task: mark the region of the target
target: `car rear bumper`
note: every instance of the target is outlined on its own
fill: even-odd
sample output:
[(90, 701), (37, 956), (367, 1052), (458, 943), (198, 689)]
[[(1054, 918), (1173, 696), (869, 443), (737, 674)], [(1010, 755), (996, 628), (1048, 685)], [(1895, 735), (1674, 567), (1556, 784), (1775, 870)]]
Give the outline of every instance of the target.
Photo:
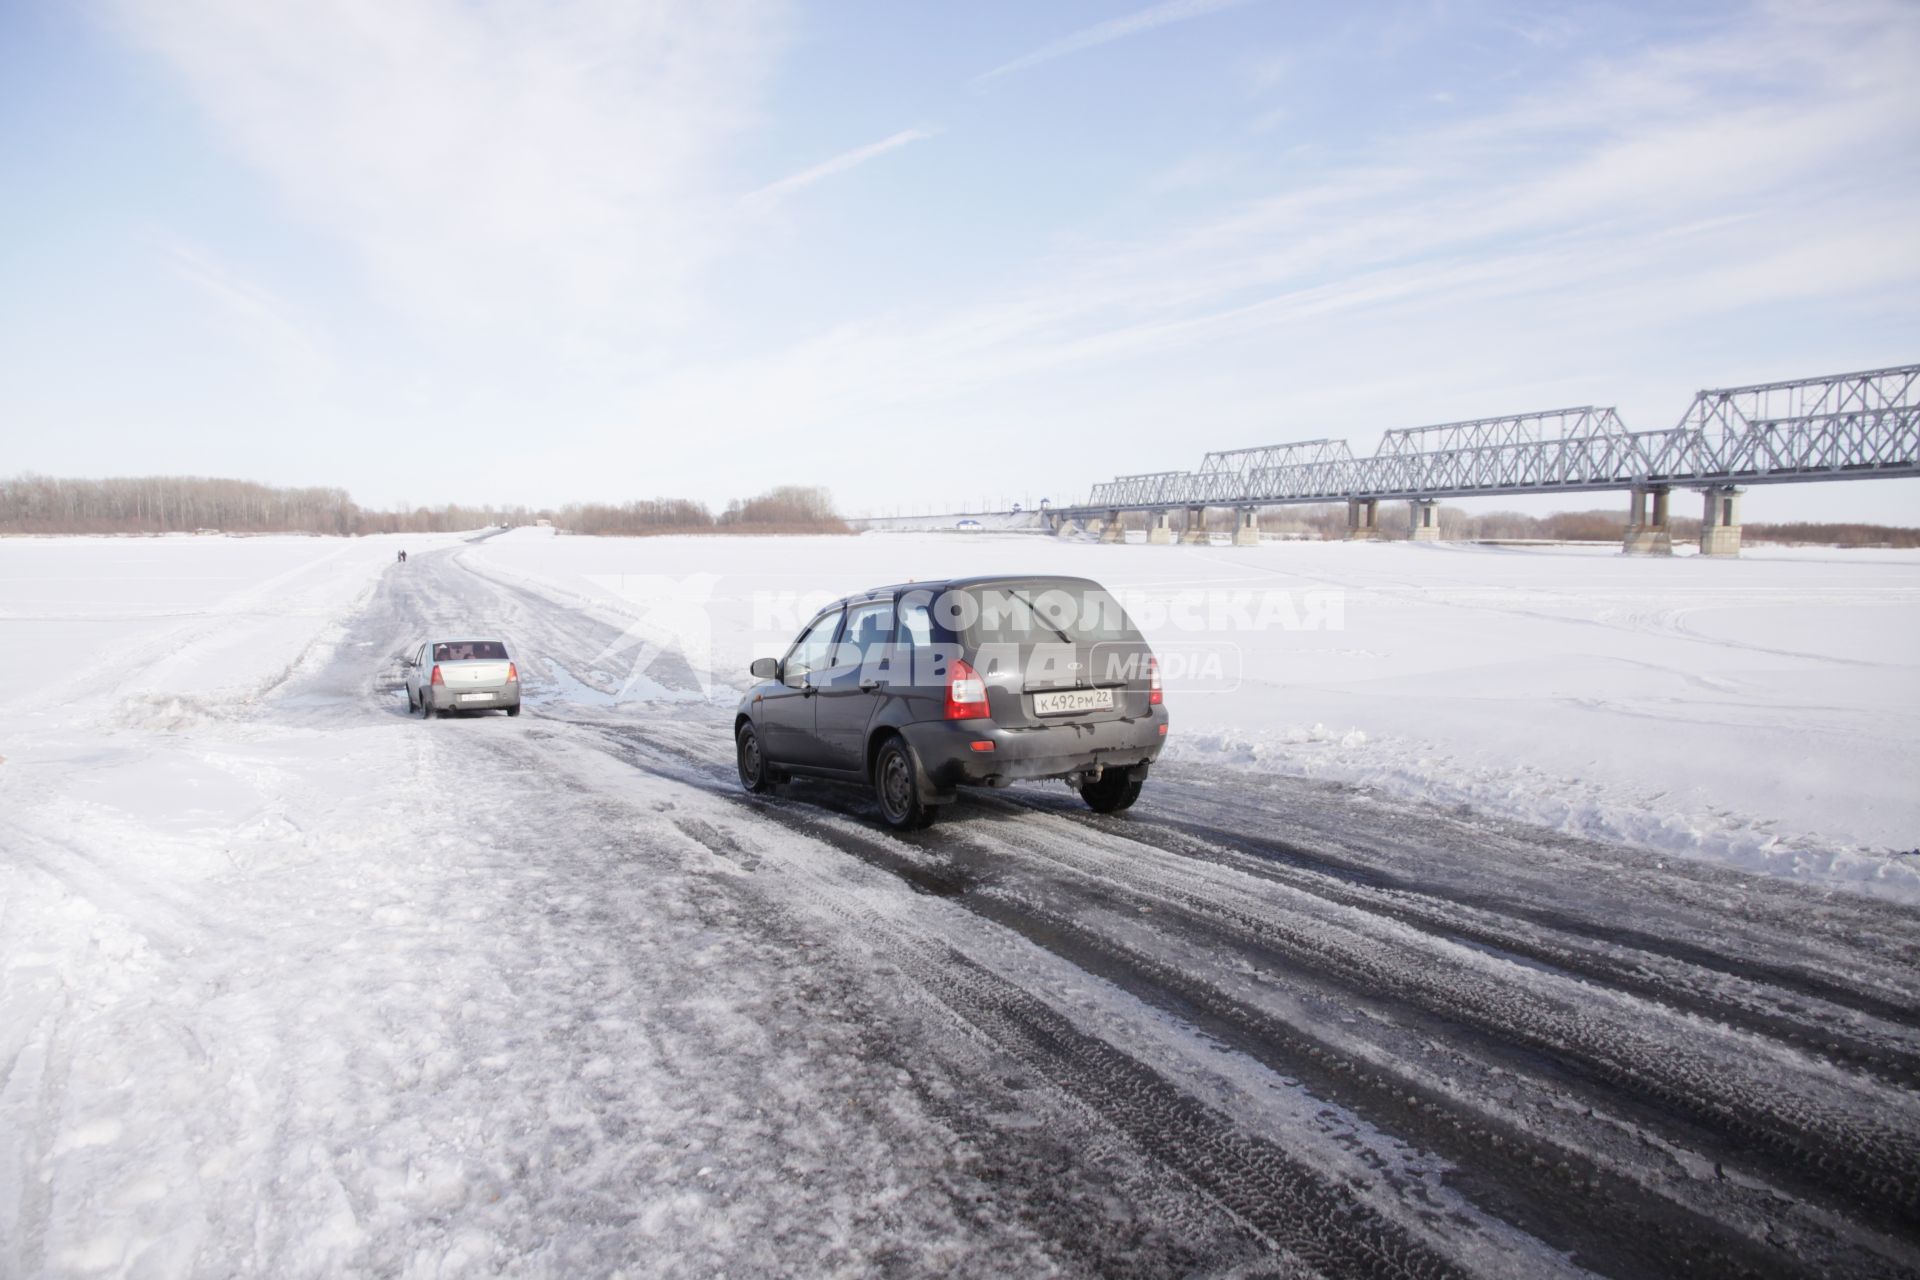
[[(964, 785), (1002, 785), (1015, 781), (1068, 777), (1100, 767), (1127, 767), (1155, 762), (1164, 742), (1168, 722), (1165, 707), (1155, 706), (1147, 716), (1085, 724), (1064, 724), (1025, 728), (1004, 728), (989, 720), (931, 721), (906, 725), (900, 730), (917, 756), (923, 772), (922, 799), (947, 799), (954, 788)], [(991, 750), (975, 746), (984, 741), (992, 744)]]
[(457, 689), (442, 685), (429, 687), (428, 696), (432, 706), (440, 711), (499, 709), (519, 706), (521, 700), (518, 684), (490, 688)]

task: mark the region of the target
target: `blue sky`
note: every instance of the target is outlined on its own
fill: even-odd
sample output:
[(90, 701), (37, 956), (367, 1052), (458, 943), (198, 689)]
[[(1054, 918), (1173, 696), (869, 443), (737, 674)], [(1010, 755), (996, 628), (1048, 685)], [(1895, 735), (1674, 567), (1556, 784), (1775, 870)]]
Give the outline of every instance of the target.
[[(1075, 495), (1115, 473), (1194, 465), (1205, 450), (1335, 435), (1369, 449), (1381, 429), (1566, 404), (1615, 404), (1636, 429), (1671, 425), (1698, 388), (1919, 361), (1920, 7), (1902, 0), (1626, 5), (1473, 2), (1338, 5), (1256, 0), (1020, 4), (534, 3), (193, 0), (0, 1), (0, 470), (81, 475), (174, 471), (348, 487), (362, 503), (557, 502), (683, 494), (716, 503), (782, 482), (827, 483), (849, 511)], [(1748, 519), (1840, 517), (1920, 523), (1920, 481), (1772, 490), (1749, 499)]]

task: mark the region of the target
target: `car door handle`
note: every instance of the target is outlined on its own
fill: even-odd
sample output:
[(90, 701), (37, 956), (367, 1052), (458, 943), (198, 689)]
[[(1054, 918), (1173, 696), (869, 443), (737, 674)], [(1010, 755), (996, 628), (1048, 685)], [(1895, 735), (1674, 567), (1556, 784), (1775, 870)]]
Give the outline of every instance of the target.
[(858, 686), (859, 690), (863, 692), (871, 692), (875, 690), (880, 686), (878, 680), (862, 680)]

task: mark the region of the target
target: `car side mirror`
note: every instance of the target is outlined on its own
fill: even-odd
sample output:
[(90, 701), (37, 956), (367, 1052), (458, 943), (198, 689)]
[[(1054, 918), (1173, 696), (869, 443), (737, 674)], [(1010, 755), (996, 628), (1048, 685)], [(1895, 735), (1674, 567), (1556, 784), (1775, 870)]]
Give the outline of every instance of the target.
[(763, 657), (753, 661), (750, 666), (750, 674), (757, 679), (772, 679), (777, 678), (779, 665), (776, 659)]

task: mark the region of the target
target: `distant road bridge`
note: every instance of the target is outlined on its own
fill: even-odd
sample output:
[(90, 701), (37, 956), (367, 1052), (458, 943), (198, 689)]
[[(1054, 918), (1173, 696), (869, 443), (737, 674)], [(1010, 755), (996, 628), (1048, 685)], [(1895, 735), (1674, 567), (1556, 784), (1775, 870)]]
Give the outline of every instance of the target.
[(1630, 432), (1614, 408), (1581, 406), (1387, 431), (1372, 456), (1356, 456), (1344, 440), (1319, 439), (1206, 454), (1198, 470), (1129, 474), (1095, 486), (1087, 502), (1055, 510), (1053, 520), (1096, 524), (1106, 540), (1120, 541), (1122, 512), (1151, 512), (1150, 542), (1173, 542), (1172, 512), (1186, 511), (1184, 540), (1205, 541), (1203, 513), (1207, 507), (1230, 506), (1239, 510), (1235, 541), (1256, 542), (1258, 507), (1346, 500), (1351, 538), (1379, 537), (1378, 502), (1408, 500), (1415, 539), (1438, 538), (1435, 505), (1444, 498), (1630, 490), (1627, 551), (1655, 554), (1672, 551), (1667, 499), (1674, 487), (1696, 488), (1705, 495), (1701, 548), (1707, 554), (1738, 554), (1739, 494), (1751, 485), (1920, 477), (1920, 364), (1894, 368), (1700, 392), (1678, 424), (1666, 430)]

